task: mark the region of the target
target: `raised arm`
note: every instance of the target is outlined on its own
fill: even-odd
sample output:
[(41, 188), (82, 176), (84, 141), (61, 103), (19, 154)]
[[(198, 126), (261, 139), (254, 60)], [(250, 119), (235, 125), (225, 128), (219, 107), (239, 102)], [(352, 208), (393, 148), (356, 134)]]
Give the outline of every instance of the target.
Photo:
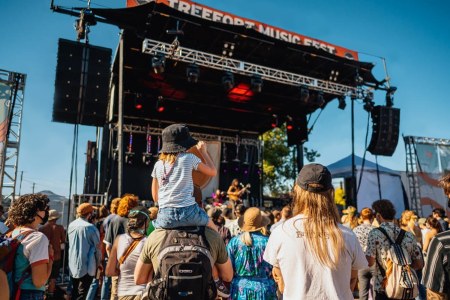
[(216, 176), (217, 172), (217, 170), (207, 150), (206, 144), (202, 141), (200, 141), (196, 146), (198, 150), (202, 155), (205, 161), (205, 163), (200, 163), (197, 168), (198, 171), (206, 175), (211, 176)]

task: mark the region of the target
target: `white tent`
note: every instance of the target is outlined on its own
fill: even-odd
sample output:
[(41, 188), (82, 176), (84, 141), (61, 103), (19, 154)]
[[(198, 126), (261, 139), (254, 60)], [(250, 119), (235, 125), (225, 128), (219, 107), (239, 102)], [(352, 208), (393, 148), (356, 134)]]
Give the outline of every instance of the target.
[[(362, 168), (363, 160), (361, 157), (355, 155), (355, 172), (358, 192), (357, 195), (357, 207), (358, 211), (365, 207), (370, 207), (373, 202), (380, 199), (379, 190), (381, 191), (381, 198), (389, 200), (393, 203), (396, 209), (397, 213), (396, 217), (400, 217), (401, 213), (408, 207), (406, 195), (403, 186), (400, 173), (385, 167), (378, 165), (380, 184), (380, 190), (378, 185), (377, 166), (376, 164), (366, 159), (364, 164), (364, 168)], [(328, 166), (333, 178), (350, 178), (352, 175), (352, 156), (350, 155)], [(360, 186), (358, 187), (361, 174), (362, 170), (362, 177)]]

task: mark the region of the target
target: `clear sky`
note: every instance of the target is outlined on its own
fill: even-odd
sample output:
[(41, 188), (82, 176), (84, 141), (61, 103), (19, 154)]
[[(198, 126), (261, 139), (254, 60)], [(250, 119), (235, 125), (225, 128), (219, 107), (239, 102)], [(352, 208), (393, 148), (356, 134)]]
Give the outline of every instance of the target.
[[(374, 73), (379, 80), (385, 77), (381, 56), (385, 58), (392, 85), (399, 87), (395, 97), (395, 106), (401, 109), (400, 134), (450, 139), (450, 98), (447, 93), (450, 79), (450, 20), (448, 16), (450, 2), (446, 0), (423, 1), (357, 0), (324, 0), (320, 1), (290, 0), (279, 1), (255, 0), (202, 0), (197, 2), (218, 9), (342, 46), (368, 55), (360, 54), (360, 60), (376, 63)], [(51, 12), (49, 0), (2, 1), (0, 5), (0, 38), (0, 69), (19, 72), (27, 74), (18, 180), (24, 171), (21, 193), (31, 192), (35, 182), (35, 191), (48, 190), (68, 197), (73, 137), (73, 125), (51, 122), (52, 114), (58, 38), (77, 39), (73, 27), (74, 17)], [(350, 104), (345, 111), (337, 109), (337, 100), (328, 104), (320, 116), (305, 146), (318, 150), (322, 154), (318, 161), (326, 165), (335, 162), (351, 153), (351, 139)], [(119, 30), (112, 26), (101, 24), (91, 28), (90, 44), (116, 49)], [(95, 140), (95, 127), (81, 126), (78, 156), (78, 193), (82, 192), (86, 146), (86, 140)], [(362, 104), (358, 101), (355, 105), (356, 118), (355, 122), (356, 154), (363, 157), (367, 120), (367, 114), (362, 108)], [(405, 170), (405, 147), (401, 138), (395, 153), (392, 157), (379, 157), (379, 164), (397, 170)], [(92, 0), (91, 7), (125, 7), (125, 0)], [(86, 1), (64, 0), (55, 0), (55, 4), (66, 7), (85, 6)], [(384, 104), (384, 93), (378, 93), (375, 99), (376, 104)], [(374, 157), (368, 152), (367, 158), (374, 161)]]

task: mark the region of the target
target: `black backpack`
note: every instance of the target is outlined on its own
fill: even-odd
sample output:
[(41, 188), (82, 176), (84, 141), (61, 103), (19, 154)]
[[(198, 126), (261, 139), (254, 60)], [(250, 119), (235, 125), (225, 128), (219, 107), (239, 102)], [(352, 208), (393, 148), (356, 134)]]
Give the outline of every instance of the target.
[(147, 285), (148, 293), (148, 299), (155, 300), (166, 300), (181, 299), (204, 300), (215, 299), (217, 295), (217, 291), (212, 276), (212, 266), (214, 263), (205, 234), (205, 227), (185, 227), (183, 228), (173, 229), (167, 230), (167, 234), (162, 243), (158, 254), (159, 268), (153, 280)]

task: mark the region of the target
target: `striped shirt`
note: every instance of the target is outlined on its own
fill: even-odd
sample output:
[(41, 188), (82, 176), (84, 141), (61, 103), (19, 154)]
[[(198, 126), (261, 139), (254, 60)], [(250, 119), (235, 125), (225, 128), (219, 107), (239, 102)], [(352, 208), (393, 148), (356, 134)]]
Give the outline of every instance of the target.
[(193, 194), (194, 189), (193, 184), (192, 171), (197, 170), (198, 166), (201, 161), (198, 157), (190, 153), (180, 153), (177, 158), (174, 164), (170, 164), (161, 160), (156, 161), (152, 174), (152, 177), (157, 179), (159, 184), (158, 199), (159, 208), (172, 207), (178, 208), (181, 207), (186, 207), (196, 203)]
[(422, 283), (427, 288), (435, 292), (444, 293), (450, 293), (449, 271), (450, 245), (450, 232), (446, 231), (438, 234), (433, 238), (428, 248), (423, 274)]

